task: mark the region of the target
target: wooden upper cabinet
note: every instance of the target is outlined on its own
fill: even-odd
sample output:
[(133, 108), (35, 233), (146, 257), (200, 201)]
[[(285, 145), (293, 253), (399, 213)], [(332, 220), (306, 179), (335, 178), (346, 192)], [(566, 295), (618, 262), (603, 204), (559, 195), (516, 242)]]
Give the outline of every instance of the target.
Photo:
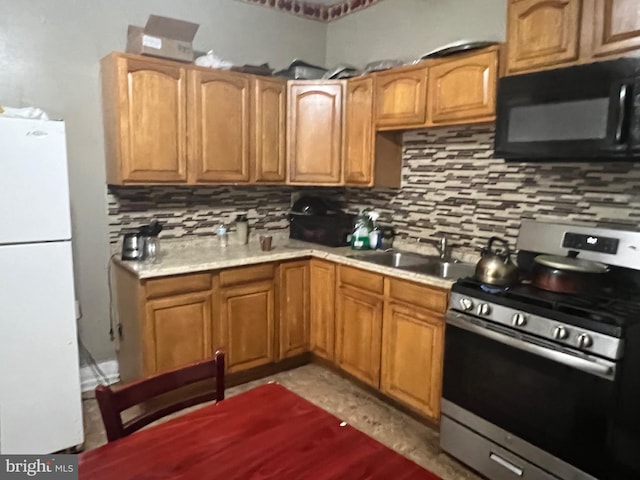
[(313, 259), (310, 262), (310, 348), (313, 353), (328, 360), (334, 360), (335, 316), (335, 295), (336, 267), (334, 263)]
[(433, 65), (429, 68), (428, 99), (429, 123), (438, 124), (467, 123), (492, 120), (495, 116), (496, 88), (498, 60), (498, 48), (494, 47), (490, 50), (449, 59)]
[(424, 126), (426, 119), (427, 66), (414, 66), (392, 69), (375, 74), (375, 90), (376, 108), (375, 121), (378, 129), (385, 130), (418, 126)]
[(253, 78), (252, 83), (252, 128), (251, 143), (252, 173), (251, 177), (253, 181), (264, 183), (284, 183), (286, 174), (286, 81), (267, 78)]
[(146, 313), (143, 323), (143, 343), (145, 347), (144, 374), (149, 375), (166, 371), (208, 358), (213, 354), (212, 341), (212, 298), (211, 291), (198, 292), (156, 299), (148, 301), (146, 305)]
[(507, 69), (508, 74), (535, 70), (549, 66), (560, 65), (564, 63), (570, 63), (578, 59), (580, 51), (581, 0), (511, 0), (508, 7), (507, 40), (508, 44)]
[(593, 59), (604, 59), (616, 57), (634, 50), (640, 49), (640, 2), (636, 0), (584, 0), (584, 19), (583, 24), (585, 49)]
[(309, 330), (310, 326), (309, 319), (309, 297), (310, 293), (309, 282), (309, 262), (305, 260), (284, 263), (279, 266), (279, 304), (280, 316), (279, 343), (280, 347), (279, 354), (280, 359), (291, 357), (309, 351), (309, 343), (310, 339)]
[(186, 69), (160, 61), (144, 60), (122, 54), (113, 53), (103, 59), (101, 63), (105, 140), (105, 148), (107, 160), (107, 183), (112, 184), (153, 183), (180, 183), (187, 181), (186, 125), (187, 105)]
[(343, 155), (344, 167), (344, 181), (346, 185), (363, 186), (373, 186), (375, 133), (373, 121), (373, 77), (367, 77), (347, 81), (345, 109), (344, 151)]
[(190, 178), (191, 182), (222, 183), (249, 182), (250, 134), (249, 130), (250, 120), (250, 80), (246, 75), (216, 70), (193, 69), (189, 72), (190, 80), (189, 100)]
[(288, 182), (294, 184), (336, 185), (342, 182), (342, 142), (344, 81), (290, 81), (288, 86), (287, 148)]

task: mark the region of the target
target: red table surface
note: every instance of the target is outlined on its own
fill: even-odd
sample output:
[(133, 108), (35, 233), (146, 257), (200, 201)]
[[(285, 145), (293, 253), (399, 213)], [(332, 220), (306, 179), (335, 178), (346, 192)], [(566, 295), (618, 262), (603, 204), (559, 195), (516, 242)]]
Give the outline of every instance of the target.
[(349, 425), (340, 426), (341, 420), (277, 384), (267, 384), (161, 424), (79, 455), (79, 478), (89, 480), (177, 479), (192, 480), (264, 480), (268, 479), (289, 480), (440, 480), (438, 477)]

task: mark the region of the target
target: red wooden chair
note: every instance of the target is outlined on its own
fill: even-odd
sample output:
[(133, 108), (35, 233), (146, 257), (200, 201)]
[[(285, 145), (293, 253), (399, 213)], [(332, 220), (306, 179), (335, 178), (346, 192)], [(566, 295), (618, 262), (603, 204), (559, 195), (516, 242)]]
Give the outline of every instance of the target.
[[(134, 382), (115, 390), (108, 386), (101, 385), (94, 389), (109, 443), (132, 433), (160, 418), (185, 408), (205, 402), (214, 400), (218, 402), (224, 400), (224, 352), (218, 351), (213, 359), (193, 364), (164, 373), (148, 377)], [(122, 421), (121, 413), (127, 409), (158, 396), (189, 385), (208, 379), (215, 380), (215, 390), (193, 396), (184, 400), (142, 414), (126, 422)]]

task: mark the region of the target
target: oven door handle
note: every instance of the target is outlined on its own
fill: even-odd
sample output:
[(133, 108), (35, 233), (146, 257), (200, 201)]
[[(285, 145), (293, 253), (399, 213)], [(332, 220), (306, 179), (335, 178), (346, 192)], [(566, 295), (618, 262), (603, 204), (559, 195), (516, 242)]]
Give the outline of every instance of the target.
[(598, 362), (567, 353), (542, 346), (483, 327), (476, 323), (485, 323), (480, 320), (469, 321), (472, 317), (453, 311), (448, 311), (446, 317), (447, 323), (498, 342), (517, 349), (533, 354), (587, 373), (601, 377), (608, 380), (613, 381), (615, 376), (615, 365), (604, 360), (599, 360)]

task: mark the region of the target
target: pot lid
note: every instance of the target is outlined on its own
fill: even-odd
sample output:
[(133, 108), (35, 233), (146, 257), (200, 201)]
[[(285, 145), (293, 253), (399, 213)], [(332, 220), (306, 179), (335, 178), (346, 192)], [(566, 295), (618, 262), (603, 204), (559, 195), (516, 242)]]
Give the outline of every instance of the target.
[(570, 257), (566, 257), (550, 255), (539, 255), (533, 260), (538, 264), (561, 270), (588, 273), (606, 273), (609, 269), (607, 265), (597, 262)]

